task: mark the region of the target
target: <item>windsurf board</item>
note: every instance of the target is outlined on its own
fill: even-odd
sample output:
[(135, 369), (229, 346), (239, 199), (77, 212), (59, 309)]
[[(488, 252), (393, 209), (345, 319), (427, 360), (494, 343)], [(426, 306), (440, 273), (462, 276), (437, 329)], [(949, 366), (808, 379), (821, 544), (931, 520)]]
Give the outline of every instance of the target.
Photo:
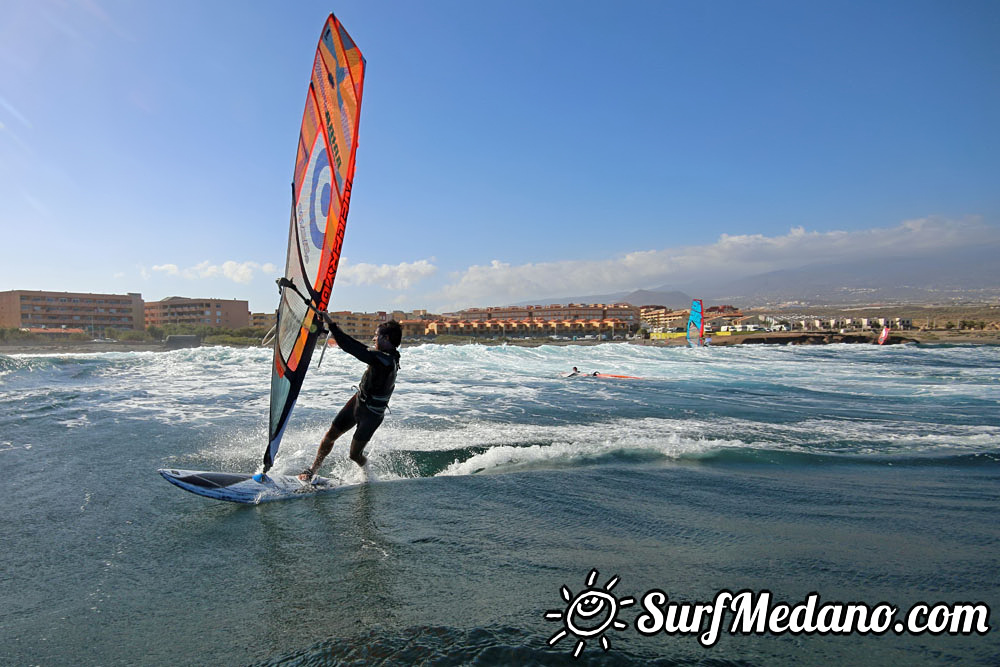
[(336, 490), (350, 485), (333, 479), (315, 476), (311, 482), (303, 482), (295, 476), (275, 474), (257, 475), (212, 471), (198, 471), (174, 469), (161, 469), (157, 471), (169, 482), (191, 493), (214, 499), (247, 504), (255, 504), (301, 497), (307, 495)]

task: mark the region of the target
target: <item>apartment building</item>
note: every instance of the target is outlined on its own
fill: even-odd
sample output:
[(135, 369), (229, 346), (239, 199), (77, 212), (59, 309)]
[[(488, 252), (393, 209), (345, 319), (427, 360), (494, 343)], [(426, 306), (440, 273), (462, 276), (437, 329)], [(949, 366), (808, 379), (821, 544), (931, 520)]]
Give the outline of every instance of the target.
[[(426, 310), (417, 310), (410, 313), (395, 310), (391, 313), (379, 311), (372, 313), (345, 311), (329, 311), (331, 317), (345, 333), (365, 343), (370, 341), (377, 327), (390, 319), (394, 319), (400, 322), (404, 337), (418, 337), (426, 335), (426, 324), (429, 317)], [(275, 324), (276, 318), (275, 313), (255, 313), (251, 315), (253, 327), (269, 328)]]
[(144, 301), (139, 293), (117, 294), (82, 293), (23, 290), (0, 291), (0, 326), (23, 328), (69, 328), (82, 329), (94, 335), (102, 334), (108, 329), (129, 329), (142, 330), (144, 326)]
[(636, 323), (614, 318), (587, 320), (508, 320), (496, 319), (472, 321), (466, 320), (439, 320), (421, 323), (427, 335), (453, 335), (475, 337), (546, 337), (553, 336), (569, 338), (593, 337), (610, 339), (633, 334), (637, 328)]
[(250, 314), (247, 301), (200, 298), (169, 297), (160, 301), (145, 303), (145, 326), (161, 326), (169, 324), (184, 324), (217, 328), (237, 329), (250, 326)]
[(345, 333), (361, 341), (366, 342), (370, 340), (379, 324), (390, 319), (386, 312), (367, 313), (344, 311), (329, 312), (331, 317)]
[(675, 329), (686, 327), (690, 312), (689, 310), (674, 310), (661, 306), (644, 306), (640, 308), (640, 319), (644, 327), (651, 332), (665, 332)]
[(251, 322), (250, 326), (258, 328), (270, 328), (275, 326), (277, 317), (274, 311), (266, 313), (251, 313)]
[(500, 321), (536, 321), (551, 322), (556, 321), (597, 320), (614, 319), (638, 325), (640, 318), (640, 308), (626, 303), (614, 304), (581, 304), (489, 307), (485, 308), (473, 308), (446, 315), (446, 319), (474, 322), (495, 320)]

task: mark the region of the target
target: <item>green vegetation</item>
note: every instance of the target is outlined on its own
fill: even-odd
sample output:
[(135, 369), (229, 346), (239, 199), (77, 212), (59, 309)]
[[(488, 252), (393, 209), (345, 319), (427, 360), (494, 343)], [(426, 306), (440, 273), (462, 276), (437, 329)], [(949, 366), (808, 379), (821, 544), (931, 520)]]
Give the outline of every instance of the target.
[(0, 327), (0, 343), (12, 343), (32, 341), (37, 339), (36, 335), (22, 331), (18, 328), (4, 328)]
[[(178, 325), (169, 325), (161, 327), (151, 326), (145, 330), (119, 329), (108, 329), (104, 331), (104, 339), (126, 343), (142, 343), (153, 344), (162, 342), (170, 335), (196, 335), (205, 345), (250, 346), (258, 346), (268, 330), (264, 328), (245, 327), (237, 329), (224, 329), (202, 326)], [(49, 332), (28, 332), (15, 327), (11, 328), (0, 327), (0, 345), (49, 345), (70, 342), (77, 343), (90, 342), (94, 337), (88, 333), (75, 333), (69, 334), (59, 333), (54, 329)]]
[(130, 329), (126, 330), (108, 329), (106, 332), (106, 337), (112, 339), (124, 342), (153, 342), (154, 339), (145, 331), (133, 330)]
[(144, 333), (149, 336), (151, 340), (163, 341), (169, 335), (195, 335), (199, 337), (203, 344), (212, 345), (243, 346), (259, 346), (263, 337), (268, 333), (268, 328), (252, 327), (245, 327), (237, 329), (226, 329), (204, 326), (182, 325), (165, 325), (161, 327), (151, 326)]
[(208, 345), (217, 345), (239, 347), (260, 346), (263, 335), (257, 337), (253, 337), (225, 334), (216, 334), (218, 335), (207, 336), (202, 339), (202, 343)]
[[(6, 328), (0, 327), (0, 344), (43, 344), (62, 341), (77, 342), (82, 342), (91, 340), (90, 335), (85, 333), (73, 333), (67, 334), (57, 333), (37, 333), (25, 331), (15, 327), (11, 328)], [(55, 332), (59, 330), (52, 330)]]

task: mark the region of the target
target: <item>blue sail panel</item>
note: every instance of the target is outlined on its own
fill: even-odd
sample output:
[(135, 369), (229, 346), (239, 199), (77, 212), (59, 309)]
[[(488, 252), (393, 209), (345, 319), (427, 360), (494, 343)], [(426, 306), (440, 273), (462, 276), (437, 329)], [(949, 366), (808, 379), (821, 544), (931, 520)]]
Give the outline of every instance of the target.
[(687, 341), (690, 346), (695, 347), (704, 345), (704, 331), (703, 304), (701, 299), (696, 299), (692, 301), (687, 327)]

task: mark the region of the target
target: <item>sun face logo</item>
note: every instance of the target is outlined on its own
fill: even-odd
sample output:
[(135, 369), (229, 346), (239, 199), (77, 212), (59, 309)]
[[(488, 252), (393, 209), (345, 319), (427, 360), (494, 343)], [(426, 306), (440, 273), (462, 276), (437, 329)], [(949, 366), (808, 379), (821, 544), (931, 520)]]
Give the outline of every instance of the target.
[(566, 610), (553, 610), (546, 612), (545, 618), (549, 620), (558, 620), (564, 622), (564, 628), (553, 635), (547, 642), (552, 647), (569, 634), (574, 635), (578, 640), (573, 652), (573, 657), (577, 659), (586, 646), (586, 640), (597, 636), (604, 651), (609, 651), (610, 644), (604, 632), (610, 628), (621, 631), (627, 628), (627, 624), (618, 620), (617, 615), (619, 608), (635, 604), (633, 597), (618, 599), (610, 592), (620, 580), (617, 576), (612, 577), (602, 589), (594, 586), (599, 574), (597, 570), (592, 569), (586, 581), (586, 588), (574, 597), (571, 592), (565, 585), (561, 587), (561, 596), (567, 604)]

